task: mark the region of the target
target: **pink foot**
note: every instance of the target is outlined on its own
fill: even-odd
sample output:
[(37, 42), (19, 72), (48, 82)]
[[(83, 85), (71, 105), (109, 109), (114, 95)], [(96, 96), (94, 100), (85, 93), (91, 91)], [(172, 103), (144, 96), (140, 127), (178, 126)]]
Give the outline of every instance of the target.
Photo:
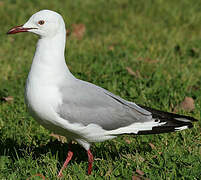
[(92, 166), (94, 159), (92, 154), (90, 150), (90, 148), (87, 152), (88, 156), (88, 175), (90, 175), (92, 171)]
[(73, 152), (69, 150), (68, 153), (67, 157), (62, 167), (59, 172), (58, 177), (62, 177), (63, 176), (62, 171), (65, 169), (72, 158), (73, 154)]

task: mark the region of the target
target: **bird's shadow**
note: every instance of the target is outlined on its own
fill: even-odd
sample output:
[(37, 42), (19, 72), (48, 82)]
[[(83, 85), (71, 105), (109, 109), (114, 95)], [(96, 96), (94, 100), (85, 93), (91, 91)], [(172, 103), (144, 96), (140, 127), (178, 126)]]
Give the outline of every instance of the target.
[[(86, 151), (78, 144), (73, 144), (69, 147), (70, 146), (66, 143), (62, 143), (57, 140), (52, 139), (46, 144), (38, 146), (35, 145), (27, 146), (27, 144), (18, 144), (18, 142), (10, 138), (5, 139), (4, 141), (0, 140), (0, 156), (8, 156), (13, 162), (20, 158), (24, 158), (28, 155), (31, 154), (33, 159), (36, 159), (48, 153), (50, 153), (54, 156), (58, 155), (58, 160), (60, 164), (58, 168), (58, 170), (65, 160), (69, 149), (74, 152), (73, 161), (77, 163), (86, 162), (88, 158)], [(108, 141), (99, 146), (95, 146), (92, 148), (92, 152), (95, 158), (106, 159), (107, 159), (108, 155), (109, 155), (111, 159), (115, 159), (120, 157), (120, 153), (121, 155), (125, 154), (130, 151), (129, 148), (130, 145), (122, 145), (117, 149), (115, 142), (109, 141)], [(142, 144), (137, 143), (137, 147), (135, 144), (135, 148), (138, 150), (131, 153), (135, 154), (137, 152), (141, 151), (146, 152), (152, 150), (147, 146), (145, 144), (145, 148)]]

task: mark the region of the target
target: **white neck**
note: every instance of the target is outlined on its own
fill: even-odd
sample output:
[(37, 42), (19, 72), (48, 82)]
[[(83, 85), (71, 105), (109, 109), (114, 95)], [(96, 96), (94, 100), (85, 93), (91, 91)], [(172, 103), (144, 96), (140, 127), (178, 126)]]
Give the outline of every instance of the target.
[(52, 37), (44, 37), (42, 38), (38, 41), (36, 50), (29, 75), (29, 78), (33, 77), (38, 77), (42, 81), (47, 80), (51, 82), (59, 82), (59, 81), (55, 79), (72, 78), (73, 76), (70, 72), (66, 64), (64, 55), (66, 38), (66, 34), (65, 32), (61, 32)]

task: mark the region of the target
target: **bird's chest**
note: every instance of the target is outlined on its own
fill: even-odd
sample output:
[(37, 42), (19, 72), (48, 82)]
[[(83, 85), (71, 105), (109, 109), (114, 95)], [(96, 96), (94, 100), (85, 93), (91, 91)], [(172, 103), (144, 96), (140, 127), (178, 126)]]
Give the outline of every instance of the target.
[(55, 110), (60, 103), (61, 99), (59, 91), (57, 87), (51, 84), (49, 84), (46, 82), (41, 81), (41, 79), (34, 79), (28, 78), (26, 83), (25, 94), (25, 101), (27, 105), (29, 111), (34, 118), (41, 124), (45, 126), (45, 124), (49, 124), (53, 123), (55, 114)]

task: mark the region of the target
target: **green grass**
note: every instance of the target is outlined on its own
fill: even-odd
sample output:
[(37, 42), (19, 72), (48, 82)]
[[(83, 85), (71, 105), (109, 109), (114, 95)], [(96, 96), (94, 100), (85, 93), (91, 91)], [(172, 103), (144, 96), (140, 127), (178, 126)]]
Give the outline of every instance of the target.
[[(50, 179), (56, 179), (57, 173), (65, 159), (68, 148), (68, 144), (62, 144), (49, 135), (49, 131), (38, 125), (28, 113), (23, 98), (25, 82), (31, 63), (38, 37), (28, 33), (8, 37), (5, 33), (13, 26), (23, 24), (34, 13), (41, 9), (50, 9), (61, 13), (65, 20), (67, 28), (71, 28), (71, 24), (81, 23), (86, 25), (86, 32), (82, 40), (77, 40), (70, 36), (67, 41), (66, 54), (67, 63), (72, 73), (77, 77), (99, 85), (128, 100), (151, 107), (171, 112), (186, 96), (193, 97), (195, 101), (195, 109), (190, 114), (180, 109), (178, 113), (192, 116), (200, 120), (201, 116), (200, 110), (201, 102), (201, 2), (196, 0), (187, 0), (179, 1), (171, 0), (167, 1), (159, 0), (154, 1), (112, 0), (105, 1), (101, 0), (89, 0), (47, 1), (31, 0), (27, 1), (19, 0), (8, 0), (0, 2), (1, 29), (0, 34), (0, 97), (13, 96), (14, 100), (9, 103), (4, 101), (0, 101), (0, 179), (25, 179), (39, 173)], [(92, 151), (95, 157), (94, 170), (91, 176), (87, 176), (87, 154), (78, 144), (74, 146), (75, 155), (69, 166), (64, 172), (64, 179), (132, 179), (132, 175), (137, 175), (136, 168), (144, 172), (143, 177), (153, 179), (201, 179), (201, 120), (195, 124), (193, 129), (170, 134), (143, 136), (122, 136), (110, 141), (94, 144)], [(131, 76), (125, 68), (130, 67), (134, 72), (139, 71), (140, 77)], [(155, 148), (151, 148), (149, 143), (154, 144)], [(42, 179), (37, 176), (30, 179)], [(113, 46), (113, 50), (108, 49)]]

